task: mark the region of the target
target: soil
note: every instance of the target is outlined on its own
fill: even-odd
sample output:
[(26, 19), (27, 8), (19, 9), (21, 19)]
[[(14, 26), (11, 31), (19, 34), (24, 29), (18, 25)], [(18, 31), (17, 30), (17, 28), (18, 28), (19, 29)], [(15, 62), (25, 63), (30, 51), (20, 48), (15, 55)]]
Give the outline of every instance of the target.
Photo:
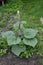
[(19, 58), (11, 53), (10, 52), (5, 55), (1, 57), (0, 58), (0, 65), (42, 65), (40, 61), (42, 60), (40, 59), (43, 59), (43, 57), (42, 57), (39, 55), (34, 55), (31, 57), (27, 59), (25, 58)]

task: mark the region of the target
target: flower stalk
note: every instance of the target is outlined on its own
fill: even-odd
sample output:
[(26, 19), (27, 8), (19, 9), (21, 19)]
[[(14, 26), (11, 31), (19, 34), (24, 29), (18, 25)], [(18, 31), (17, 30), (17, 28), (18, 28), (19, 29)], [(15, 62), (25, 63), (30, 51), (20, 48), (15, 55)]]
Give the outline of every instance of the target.
[(18, 21), (19, 25), (18, 32), (18, 36), (21, 36), (20, 25), (20, 13), (21, 12), (17, 11)]

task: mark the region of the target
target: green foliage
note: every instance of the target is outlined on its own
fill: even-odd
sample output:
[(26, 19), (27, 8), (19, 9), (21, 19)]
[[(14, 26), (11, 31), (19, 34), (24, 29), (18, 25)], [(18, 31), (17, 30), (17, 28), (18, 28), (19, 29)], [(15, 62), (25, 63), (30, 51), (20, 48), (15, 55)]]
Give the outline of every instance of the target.
[(0, 38), (0, 56), (1, 56), (5, 54), (6, 54), (8, 46), (7, 43), (7, 41), (1, 37)]
[(27, 45), (32, 46), (34, 48), (37, 43), (37, 39), (35, 38), (33, 39), (29, 39), (31, 40), (25, 39), (23, 39), (24, 44)]
[[(37, 40), (36, 36), (38, 32), (39, 31), (29, 28), (29, 29), (24, 27), (24, 23), (25, 24), (27, 23), (24, 21), (19, 22), (21, 23), (17, 22), (13, 25), (13, 29), (15, 29), (13, 31), (9, 31), (3, 32), (1, 34), (3, 38), (5, 38), (9, 46), (13, 46), (12, 47), (11, 51), (16, 55), (18, 56), (22, 53), (24, 53), (25, 56), (28, 57), (32, 54), (29, 52), (31, 50), (28, 49), (28, 53), (27, 51), (27, 47), (28, 45), (31, 49), (31, 47), (34, 48), (36, 47), (34, 46), (36, 46), (38, 41)], [(19, 28), (19, 26), (20, 26), (20, 27)]]
[[(30, 28), (38, 29), (39, 30), (39, 28), (43, 29), (43, 24), (41, 24), (41, 22), (40, 22), (40, 17), (43, 17), (43, 0), (7, 0), (7, 3), (4, 5), (4, 7), (3, 6), (0, 6), (0, 22), (2, 21), (2, 17), (6, 17), (7, 16), (7, 12), (9, 15), (11, 13), (13, 14), (16, 13), (17, 10), (20, 10), (21, 11), (22, 20), (25, 20), (28, 21), (27, 24), (25, 25), (25, 27), (30, 27)], [(43, 40), (43, 33), (40, 33), (39, 36), (40, 39), (38, 40), (39, 41), (39, 47), (37, 49), (39, 54), (39, 53), (43, 55), (43, 41), (42, 40)], [(4, 27), (5, 24), (5, 22), (0, 23), (0, 27)], [(12, 28), (12, 24), (9, 25), (10, 30)], [(3, 15), (4, 13), (6, 13), (6, 16)], [(0, 29), (0, 32), (1, 32), (1, 29)], [(41, 3), (39, 4), (39, 3)], [(12, 5), (11, 4), (12, 4)], [(7, 20), (6, 20), (7, 21)], [(42, 40), (41, 40), (42, 39)], [(41, 41), (40, 40), (41, 40)]]
[(13, 27), (13, 23), (10, 22), (8, 25), (8, 29), (12, 29)]
[(21, 47), (20, 45), (16, 45), (12, 46), (12, 51), (15, 55), (19, 56), (22, 51), (23, 53), (26, 49), (26, 47), (25, 46)]
[(42, 64), (40, 65), (43, 65), (43, 60), (42, 58), (40, 63)]
[(2, 27), (6, 24), (1, 21), (0, 23), (0, 27)]
[(2, 56), (6, 54), (7, 50), (8, 49), (1, 49), (0, 52), (0, 56)]
[(24, 36), (25, 38), (29, 38), (30, 39), (35, 37), (38, 31), (34, 30), (30, 28), (31, 29), (25, 29), (24, 32)]
[(1, 14), (0, 17), (0, 28), (4, 27), (7, 20), (7, 14), (3, 13), (5, 14), (0, 13)]

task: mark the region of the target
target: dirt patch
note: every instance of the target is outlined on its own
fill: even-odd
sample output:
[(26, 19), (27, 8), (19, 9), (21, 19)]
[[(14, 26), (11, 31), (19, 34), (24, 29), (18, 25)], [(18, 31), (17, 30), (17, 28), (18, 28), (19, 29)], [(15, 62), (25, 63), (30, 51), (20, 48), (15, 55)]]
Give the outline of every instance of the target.
[(0, 58), (0, 65), (41, 65), (40, 61), (42, 60), (40, 59), (43, 59), (43, 57), (42, 57), (39, 55), (34, 55), (30, 58), (27, 59), (23, 58), (21, 59), (11, 53), (8, 53), (8, 54), (1, 57)]

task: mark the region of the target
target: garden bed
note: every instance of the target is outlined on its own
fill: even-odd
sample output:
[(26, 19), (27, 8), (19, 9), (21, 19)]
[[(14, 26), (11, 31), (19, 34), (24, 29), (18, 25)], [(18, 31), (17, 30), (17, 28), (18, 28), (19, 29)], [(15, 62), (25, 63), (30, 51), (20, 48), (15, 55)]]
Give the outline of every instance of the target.
[(1, 57), (0, 58), (0, 65), (42, 65), (41, 62), (41, 61), (43, 58), (43, 57), (42, 57), (39, 55), (34, 55), (31, 57), (27, 59), (23, 58), (22, 59), (17, 57), (18, 56), (16, 56), (9, 52), (10, 53), (8, 53), (5, 55)]

